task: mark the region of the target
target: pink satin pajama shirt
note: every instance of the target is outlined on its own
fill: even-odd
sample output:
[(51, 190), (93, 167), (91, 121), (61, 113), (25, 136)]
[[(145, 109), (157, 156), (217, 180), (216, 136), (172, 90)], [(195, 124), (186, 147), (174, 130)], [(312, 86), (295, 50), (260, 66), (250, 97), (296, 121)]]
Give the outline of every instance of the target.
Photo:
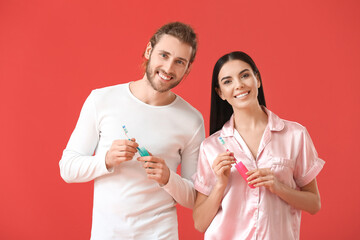
[[(250, 170), (261, 168), (271, 168), (278, 180), (294, 189), (298, 189), (310, 183), (320, 172), (325, 162), (319, 158), (306, 128), (297, 123), (280, 119), (277, 115), (264, 108), (268, 116), (268, 123), (261, 140), (256, 159), (252, 155), (250, 151), (238, 132), (233, 128), (233, 117), (226, 123), (221, 130), (208, 137), (201, 145), (197, 171), (194, 183), (196, 190), (208, 196), (216, 182), (216, 177), (211, 167), (218, 154), (226, 151), (223, 145), (219, 142), (218, 137), (222, 137), (235, 157), (239, 160)], [(257, 239), (286, 240), (299, 239), (300, 232), (301, 210), (296, 209), (268, 190), (264, 187), (250, 188), (234, 167), (232, 167), (227, 188), (224, 193), (223, 199), (218, 212), (205, 233), (205, 239)]]

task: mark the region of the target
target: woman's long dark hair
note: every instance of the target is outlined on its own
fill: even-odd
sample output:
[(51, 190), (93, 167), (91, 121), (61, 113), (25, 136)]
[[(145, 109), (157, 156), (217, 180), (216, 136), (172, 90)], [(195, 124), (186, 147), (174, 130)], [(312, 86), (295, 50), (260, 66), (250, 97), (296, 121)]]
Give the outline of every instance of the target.
[(213, 70), (212, 80), (211, 95), (210, 125), (210, 135), (221, 129), (225, 123), (229, 120), (233, 112), (232, 106), (225, 100), (222, 100), (215, 90), (220, 88), (219, 83), (218, 76), (220, 71), (224, 64), (231, 60), (239, 60), (249, 64), (252, 69), (255, 76), (257, 76), (260, 81), (260, 87), (258, 90), (258, 101), (261, 106), (266, 106), (262, 82), (260, 73), (256, 65), (250, 56), (243, 52), (237, 51), (227, 54), (221, 57), (216, 63)]

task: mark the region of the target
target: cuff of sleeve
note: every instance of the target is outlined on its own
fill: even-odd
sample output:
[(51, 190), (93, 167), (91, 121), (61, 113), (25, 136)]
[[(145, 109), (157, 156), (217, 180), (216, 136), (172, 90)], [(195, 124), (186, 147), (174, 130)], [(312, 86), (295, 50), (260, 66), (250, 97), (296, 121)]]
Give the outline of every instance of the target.
[(167, 191), (170, 191), (175, 185), (176, 187), (175, 179), (173, 178), (177, 177), (173, 175), (177, 175), (177, 174), (173, 172), (173, 171), (169, 169), (170, 174), (168, 182), (164, 185), (160, 185), (160, 187)]
[(212, 188), (213, 187), (207, 186), (205, 185), (196, 180), (194, 182), (194, 188), (199, 192), (205, 195), (209, 196), (211, 192)]
[(170, 170), (170, 175), (169, 180), (167, 184), (160, 187), (163, 189), (169, 194), (172, 196), (175, 201), (184, 207), (192, 209), (194, 205), (195, 199), (195, 190), (193, 186), (193, 184), (190, 180), (183, 178), (175, 172), (174, 172)]
[(318, 175), (322, 169), (325, 163), (326, 162), (321, 159), (319, 157), (313, 166), (305, 176), (300, 179), (299, 179), (296, 181), (298, 186), (301, 187), (305, 186), (306, 185), (312, 181)]
[(100, 162), (101, 166), (101, 169), (104, 174), (113, 173), (114, 171), (114, 167), (108, 169), (106, 166), (106, 160), (105, 162), (107, 151), (104, 153), (100, 153), (98, 154), (98, 158)]

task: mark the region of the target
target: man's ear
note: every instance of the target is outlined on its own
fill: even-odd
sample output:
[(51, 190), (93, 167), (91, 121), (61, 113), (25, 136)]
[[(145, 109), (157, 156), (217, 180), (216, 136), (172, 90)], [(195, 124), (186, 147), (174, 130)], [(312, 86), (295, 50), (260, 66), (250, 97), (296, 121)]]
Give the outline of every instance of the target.
[(148, 61), (150, 58), (150, 57), (152, 49), (152, 48), (150, 41), (147, 45), (144, 55), (144, 56)]
[(225, 100), (225, 98), (224, 98), (220, 89), (221, 88), (215, 87), (215, 90), (219, 97), (223, 100)]
[(185, 73), (187, 76), (189, 74), (192, 68), (192, 63), (189, 63), (189, 64)]

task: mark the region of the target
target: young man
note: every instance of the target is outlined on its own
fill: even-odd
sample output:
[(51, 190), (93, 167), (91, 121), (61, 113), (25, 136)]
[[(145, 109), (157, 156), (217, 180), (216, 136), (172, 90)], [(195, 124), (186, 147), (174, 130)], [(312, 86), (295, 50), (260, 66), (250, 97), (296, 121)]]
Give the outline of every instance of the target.
[[(70, 138), (59, 164), (62, 178), (67, 182), (85, 182), (94, 180), (93, 218), (91, 239), (178, 239), (177, 219), (175, 202), (189, 208), (193, 207), (195, 196), (193, 185), (190, 179), (196, 170), (199, 145), (205, 137), (203, 119), (200, 113), (180, 97), (170, 90), (181, 82), (182, 78), (189, 73), (191, 65), (194, 60), (197, 48), (196, 35), (191, 27), (183, 23), (175, 22), (162, 26), (150, 40), (144, 54), (146, 61), (146, 72), (143, 78), (137, 81), (95, 90), (89, 96), (85, 102), (75, 129)], [(151, 156), (140, 157), (137, 147), (145, 147)], [(181, 163), (181, 177), (176, 172), (176, 168)], [(127, 129), (130, 141), (124, 131), (123, 126)]]

